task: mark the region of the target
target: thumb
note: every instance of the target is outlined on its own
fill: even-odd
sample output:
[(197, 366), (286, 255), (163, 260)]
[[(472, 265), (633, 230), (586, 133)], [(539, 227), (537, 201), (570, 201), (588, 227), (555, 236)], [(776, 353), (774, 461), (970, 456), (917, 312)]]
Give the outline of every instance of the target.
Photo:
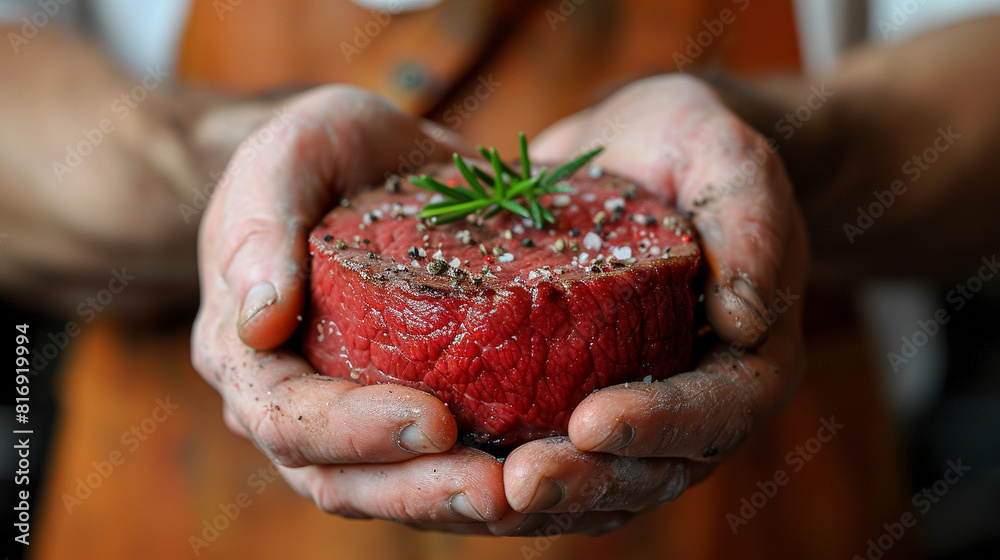
[(443, 160), (450, 156), (454, 147), (439, 134), (428, 135), (414, 119), (410, 118), (378, 98), (357, 89), (343, 86), (328, 86), (309, 91), (290, 102), (272, 121), (253, 134), (236, 152), (213, 203), (220, 205), (221, 226), (215, 234), (221, 241), (221, 272), (229, 293), (240, 305), (236, 328), (243, 343), (255, 349), (271, 349), (285, 342), (298, 327), (305, 301), (309, 268), (307, 234), (335, 202), (358, 188), (380, 182), (389, 174), (405, 172), (414, 151), (421, 151), (420, 160)]

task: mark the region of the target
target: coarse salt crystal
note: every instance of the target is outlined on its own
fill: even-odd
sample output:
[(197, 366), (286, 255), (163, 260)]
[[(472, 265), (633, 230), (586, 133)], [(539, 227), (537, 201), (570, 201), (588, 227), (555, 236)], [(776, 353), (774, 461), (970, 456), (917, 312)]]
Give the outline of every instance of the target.
[(624, 260), (628, 259), (632, 257), (632, 251), (630, 247), (626, 246), (624, 247), (615, 247), (611, 249), (612, 254), (614, 258), (620, 260)]
[(458, 257), (454, 257), (450, 262), (449, 260), (449, 265), (453, 268), (457, 268), (461, 265), (461, 261)]
[(514, 256), (512, 253), (506, 252), (508, 253), (504, 253), (497, 258), (498, 262), (503, 263), (505, 263), (510, 262), (514, 260)]
[(624, 208), (625, 204), (624, 198), (609, 198), (604, 203), (604, 208), (607, 212), (612, 213), (619, 208)]
[(599, 250), (602, 245), (602, 241), (599, 235), (593, 232), (589, 232), (583, 239), (583, 244), (585, 248), (593, 250)]
[(560, 208), (569, 206), (571, 203), (571, 197), (566, 194), (560, 194), (553, 197), (551, 203), (553, 207)]
[(581, 252), (583, 253), (580, 253), (578, 259), (580, 264), (582, 264), (586, 263), (589, 257), (589, 254), (585, 252)]
[(439, 248), (432, 256), (432, 260), (444, 260), (444, 257), (442, 252)]

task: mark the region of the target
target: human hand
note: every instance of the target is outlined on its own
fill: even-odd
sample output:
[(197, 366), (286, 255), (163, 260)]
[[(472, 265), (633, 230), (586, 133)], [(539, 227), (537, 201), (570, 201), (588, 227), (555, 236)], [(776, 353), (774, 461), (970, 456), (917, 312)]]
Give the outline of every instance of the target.
[(88, 38), (55, 25), (39, 31), (28, 50), (0, 49), (0, 120), (5, 126), (0, 138), (0, 289), (0, 298), (52, 315), (90, 324), (98, 313), (144, 321), (163, 315), (190, 314), (198, 300), (195, 248), (199, 219), (208, 193), (238, 144), (254, 129), (273, 115), (272, 111), (290, 91), (285, 90), (250, 97), (225, 94), (191, 83), (179, 83), (161, 66), (149, 66), (141, 78), (124, 71), (104, 49)]
[(303, 357), (283, 344), (298, 327), (307, 288), (307, 233), (336, 202), (358, 187), (381, 181), (386, 171), (395, 171), (403, 157), (434, 138), (432, 158), (445, 159), (454, 151), (449, 134), (412, 120), (368, 93), (342, 86), (320, 87), (291, 100), (279, 118), (259, 130), (238, 149), (207, 209), (200, 230), (199, 255), (202, 301), (193, 332), (192, 358), (197, 370), (224, 398), (224, 418), (231, 429), (251, 440), (274, 462), (291, 486), (326, 511), (348, 517), (372, 517), (461, 531), (501, 517), (507, 510), (500, 463), (486, 453), (455, 445), (457, 434), (455, 420), (443, 403), (425, 392), (396, 385), (363, 386), (352, 381), (320, 376)]
[[(499, 533), (531, 534), (553, 522), (552, 514), (562, 513), (563, 530), (570, 532), (601, 532), (617, 527), (636, 514), (671, 501), (692, 484), (706, 477), (721, 460), (731, 455), (764, 420), (782, 408), (797, 387), (804, 368), (801, 311), (808, 256), (804, 225), (783, 167), (761, 137), (726, 109), (709, 87), (691, 77), (671, 76), (644, 80), (631, 85), (598, 106), (557, 123), (533, 142), (534, 160), (562, 161), (599, 142), (607, 145), (596, 164), (645, 186), (684, 212), (692, 212), (707, 266), (704, 288), (706, 316), (719, 340), (696, 365), (694, 370), (661, 381), (613, 386), (592, 394), (576, 408), (569, 423), (569, 437), (538, 440), (516, 448), (504, 463), (504, 485), (511, 507), (530, 516), (513, 514), (493, 528)], [(565, 528), (565, 513), (571, 514), (573, 526)]]

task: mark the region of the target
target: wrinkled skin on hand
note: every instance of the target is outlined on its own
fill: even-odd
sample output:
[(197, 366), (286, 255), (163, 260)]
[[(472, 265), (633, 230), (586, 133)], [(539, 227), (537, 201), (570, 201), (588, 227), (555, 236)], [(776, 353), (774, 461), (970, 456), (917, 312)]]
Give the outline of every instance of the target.
[[(683, 211), (693, 211), (707, 263), (705, 311), (720, 341), (691, 371), (659, 382), (613, 386), (590, 395), (572, 414), (568, 437), (538, 440), (516, 448), (502, 465), (489, 455), (456, 444), (456, 426), (445, 405), (429, 394), (395, 385), (369, 386), (312, 375), (314, 368), (284, 343), (297, 327), (306, 288), (306, 235), (323, 213), (353, 185), (371, 184), (399, 165), (399, 158), (429, 133), (445, 143), (431, 157), (445, 160), (458, 143), (442, 132), (404, 117), (370, 95), (344, 87), (320, 88), (295, 99), (265, 149), (254, 148), (253, 138), (241, 148), (210, 204), (201, 228), (199, 252), (202, 300), (192, 343), (194, 365), (225, 399), (225, 419), (232, 430), (252, 440), (275, 463), (291, 486), (333, 514), (400, 521), (419, 528), (481, 534), (531, 534), (553, 522), (552, 514), (569, 512), (574, 524), (563, 532), (599, 533), (614, 529), (638, 513), (668, 502), (706, 475), (791, 396), (802, 374), (801, 298), (808, 260), (804, 226), (781, 163), (766, 150), (763, 139), (727, 110), (708, 87), (689, 77), (665, 77), (634, 83), (596, 107), (554, 125), (532, 145), (536, 161), (564, 161), (600, 139), (608, 147), (595, 163), (643, 184)], [(792, 305), (771, 305), (780, 291)]]

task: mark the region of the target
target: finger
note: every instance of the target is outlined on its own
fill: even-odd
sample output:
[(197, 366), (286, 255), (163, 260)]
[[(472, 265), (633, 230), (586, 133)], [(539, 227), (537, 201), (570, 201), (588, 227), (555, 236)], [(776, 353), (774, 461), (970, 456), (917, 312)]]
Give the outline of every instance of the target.
[(445, 158), (450, 152), (426, 136), (415, 121), (369, 94), (342, 85), (315, 89), (293, 100), (274, 120), (262, 127), (238, 148), (213, 200), (212, 216), (221, 220), (221, 229), (205, 233), (206, 244), (219, 243), (220, 276), (241, 304), (238, 325), (240, 337), (247, 345), (261, 350), (279, 345), (297, 328), (304, 300), (304, 284), (307, 268), (307, 231), (331, 206), (336, 199), (347, 195), (354, 189), (377, 181), (400, 166), (400, 157), (425, 145), (433, 147), (430, 154), (422, 154), (423, 159)]
[(707, 475), (713, 466), (684, 460), (635, 458), (579, 451), (567, 438), (551, 438), (528, 443), (515, 449), (504, 463), (504, 483), (508, 502), (516, 511), (531, 512), (629, 511), (640, 512), (673, 500), (691, 484)]
[[(493, 534), (499, 536), (532, 537), (540, 537), (550, 542), (565, 534), (586, 534), (592, 536), (599, 536), (622, 527), (635, 516), (635, 513), (622, 511), (607, 512), (593, 511), (586, 511), (580, 509), (556, 514), (541, 513), (521, 514), (524, 518), (520, 524), (509, 530), (500, 529), (494, 522), (488, 524)], [(548, 546), (536, 540), (533, 543), (540, 556)], [(530, 551), (522, 550), (525, 557), (533, 557)]]
[(489, 454), (459, 446), (445, 453), (418, 457), (404, 462), (381, 465), (347, 465), (324, 467), (317, 466), (295, 470), (278, 468), (297, 492), (310, 498), (324, 511), (340, 515), (370, 517), (408, 523), (469, 523), (499, 520), (509, 511), (503, 492), (502, 465)]
[(706, 169), (695, 169), (678, 180), (678, 208), (693, 213), (692, 221), (698, 233), (705, 258), (707, 272), (704, 286), (706, 314), (717, 335), (726, 341), (735, 341), (748, 349), (756, 348), (766, 340), (769, 330), (768, 305), (775, 297), (780, 270), (797, 215), (789, 182), (777, 157), (768, 151), (764, 140), (738, 122), (727, 122), (716, 125), (727, 130), (726, 138), (733, 138), (728, 159), (722, 160), (723, 152), (694, 143)]
[(236, 423), (273, 462), (290, 467), (318, 464), (332, 464), (366, 462), (377, 463), (406, 460), (422, 453), (437, 453), (450, 449), (457, 439), (457, 425), (444, 403), (423, 391), (395, 385), (363, 386), (350, 381), (312, 374), (313, 368), (301, 358), (284, 351), (268, 354), (247, 349), (238, 364), (221, 364), (223, 372), (212, 382), (220, 389), (225, 388), (226, 405)]
[(672, 457), (716, 462), (732, 454), (751, 432), (785, 405), (797, 387), (803, 365), (799, 341), (788, 332), (794, 327), (782, 325), (776, 336), (754, 354), (728, 345), (719, 345), (709, 351), (696, 370), (652, 383), (632, 383), (610, 387), (592, 394), (575, 409), (569, 423), (569, 435), (575, 447), (587, 451), (600, 451), (635, 457)]

